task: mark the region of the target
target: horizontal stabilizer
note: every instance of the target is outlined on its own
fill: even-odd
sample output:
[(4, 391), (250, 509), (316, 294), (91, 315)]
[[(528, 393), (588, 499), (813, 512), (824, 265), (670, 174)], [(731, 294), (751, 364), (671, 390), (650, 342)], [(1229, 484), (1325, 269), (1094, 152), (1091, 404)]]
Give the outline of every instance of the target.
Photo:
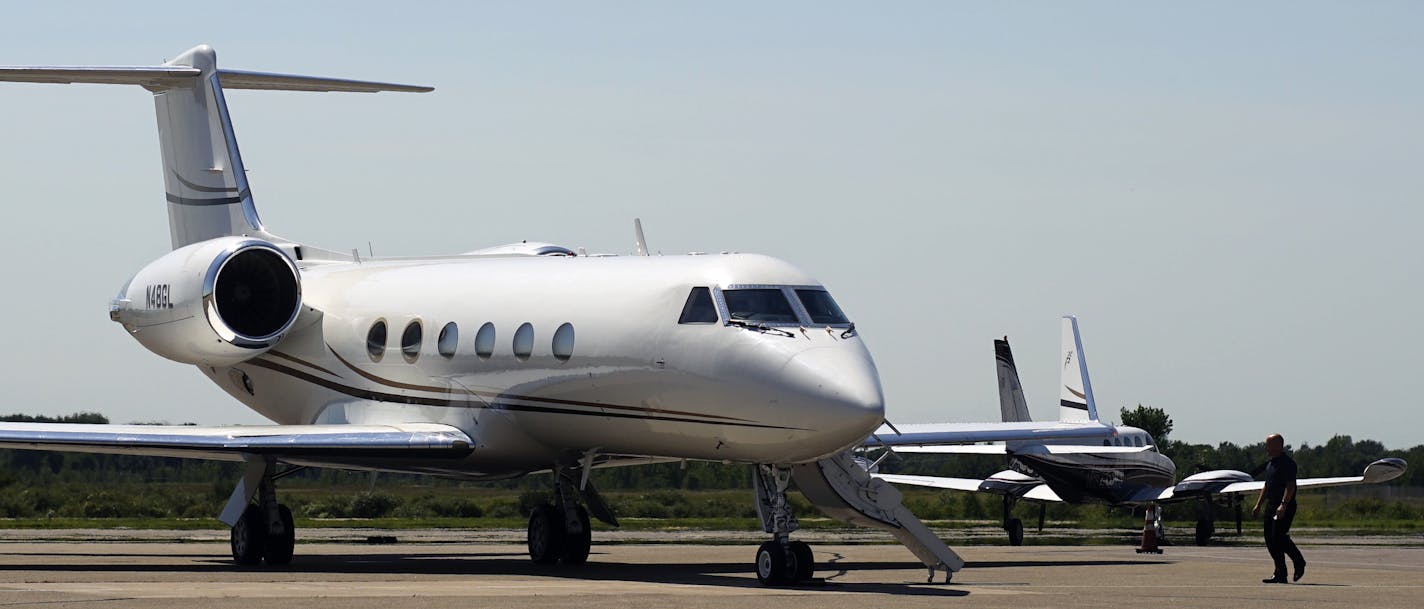
[[(203, 74), (200, 68), (186, 66), (0, 66), (0, 81), (65, 84), (125, 84), (142, 86), (151, 90), (162, 90), (187, 86)], [(327, 92), (431, 92), (433, 87), (334, 78), (223, 69), (218, 69), (217, 73), (223, 89), (246, 89)]]
[(0, 66), (0, 81), (65, 84), (79, 83), (90, 84), (122, 84), (137, 85), (155, 89), (163, 89), (181, 85), (200, 75), (202, 71), (193, 67), (173, 66)]
[(326, 92), (432, 92), (434, 87), (332, 78), (222, 69), (217, 72), (224, 89), (284, 90), (291, 91)]

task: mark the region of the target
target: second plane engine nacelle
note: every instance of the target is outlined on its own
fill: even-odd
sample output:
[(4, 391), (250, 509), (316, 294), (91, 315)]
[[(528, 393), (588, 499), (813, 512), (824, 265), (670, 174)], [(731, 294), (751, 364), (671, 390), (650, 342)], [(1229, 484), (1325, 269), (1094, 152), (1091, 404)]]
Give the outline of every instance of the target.
[(463, 253), (462, 255), (473, 256), (576, 256), (575, 252), (565, 247), (550, 243), (522, 241), (522, 242), (490, 247)]
[(144, 267), (121, 290), (110, 306), (110, 318), (120, 323), (142, 346), (168, 359), (189, 364), (228, 366), (260, 355), (281, 341), (301, 311), (300, 273), (293, 262), (281, 249), (269, 242), (247, 237), (220, 237), (176, 249)]

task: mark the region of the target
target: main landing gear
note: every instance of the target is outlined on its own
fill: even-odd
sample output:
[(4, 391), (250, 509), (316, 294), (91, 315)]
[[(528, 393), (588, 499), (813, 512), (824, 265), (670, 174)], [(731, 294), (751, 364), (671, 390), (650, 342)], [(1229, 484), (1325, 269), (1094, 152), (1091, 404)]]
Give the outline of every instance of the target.
[[(274, 480), (297, 470), (292, 469), (274, 476), (275, 464), (263, 461), (249, 462), (247, 471), (230, 498), (227, 507), (220, 518), (231, 525), (230, 544), (233, 560), (237, 565), (252, 566), (264, 563), (273, 566), (288, 565), (294, 556), (295, 529), (292, 514), (288, 507), (277, 502)], [(256, 490), (257, 503), (251, 502), (254, 486)]]
[(1003, 529), (1007, 532), (1009, 542), (1011, 546), (1018, 546), (1022, 545), (1023, 539), (1023, 526), (1021, 520), (1013, 516), (1012, 510), (1016, 502), (1014, 497), (1010, 495), (1004, 495), (1003, 500)]
[[(542, 565), (581, 565), (587, 562), (591, 547), (590, 511), (600, 520), (617, 527), (618, 522), (587, 478), (593, 458), (584, 457), (581, 476), (579, 465), (555, 466), (555, 503), (536, 506), (530, 514), (527, 541), (530, 558), (534, 563)], [(589, 509), (578, 503), (580, 492)]]
[[(1216, 534), (1215, 523), (1215, 505), (1211, 497), (1207, 496), (1203, 498), (1195, 531), (1195, 543), (1199, 546), (1205, 546), (1209, 544), (1212, 537)], [(1242, 533), (1242, 523), (1243, 517), (1241, 499), (1240, 495), (1232, 495), (1229, 500), (1229, 504), (1234, 510), (1236, 525), (1236, 533), (1239, 537)]]
[(786, 497), (786, 493), (791, 481), (792, 469), (784, 466), (757, 465), (754, 476), (757, 499), (757, 510), (765, 532), (773, 534), (773, 539), (762, 544), (756, 552), (755, 569), (759, 582), (767, 586), (791, 585), (810, 581), (814, 575), (814, 555), (809, 545), (801, 541), (790, 541), (789, 534), (799, 528), (799, 524)]
[[(1003, 522), (1002, 526), (1008, 535), (1008, 539), (1011, 546), (1021, 546), (1024, 538), (1024, 529), (1022, 521), (1018, 518), (1013, 516), (1013, 510), (1018, 500), (1014, 495), (1005, 494), (1003, 500)], [(1046, 504), (1039, 502), (1038, 532), (1042, 533), (1045, 525), (1046, 511)]]

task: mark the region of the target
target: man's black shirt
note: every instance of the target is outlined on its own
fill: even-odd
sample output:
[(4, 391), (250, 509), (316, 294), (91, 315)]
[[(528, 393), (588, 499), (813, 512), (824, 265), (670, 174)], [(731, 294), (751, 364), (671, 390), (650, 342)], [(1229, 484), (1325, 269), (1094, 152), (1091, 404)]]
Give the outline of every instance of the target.
[(1284, 452), (1278, 456), (1270, 460), (1265, 471), (1265, 489), (1266, 497), (1272, 509), (1282, 503), (1287, 486), (1297, 480), (1297, 465), (1290, 456)]

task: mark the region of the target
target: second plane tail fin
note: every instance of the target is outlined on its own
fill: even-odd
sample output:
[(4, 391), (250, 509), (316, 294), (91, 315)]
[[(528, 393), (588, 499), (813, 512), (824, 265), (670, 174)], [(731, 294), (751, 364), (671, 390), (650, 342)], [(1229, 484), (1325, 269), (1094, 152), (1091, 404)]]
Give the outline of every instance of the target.
[(1064, 316), (1062, 322), (1062, 346), (1060, 404), (1060, 421), (1099, 421), (1099, 416), (1093, 395), (1076, 316)]
[(1031, 418), (1007, 337), (994, 340), (997, 372), (998, 378), (998, 388), (1003, 422), (1030, 422)]

